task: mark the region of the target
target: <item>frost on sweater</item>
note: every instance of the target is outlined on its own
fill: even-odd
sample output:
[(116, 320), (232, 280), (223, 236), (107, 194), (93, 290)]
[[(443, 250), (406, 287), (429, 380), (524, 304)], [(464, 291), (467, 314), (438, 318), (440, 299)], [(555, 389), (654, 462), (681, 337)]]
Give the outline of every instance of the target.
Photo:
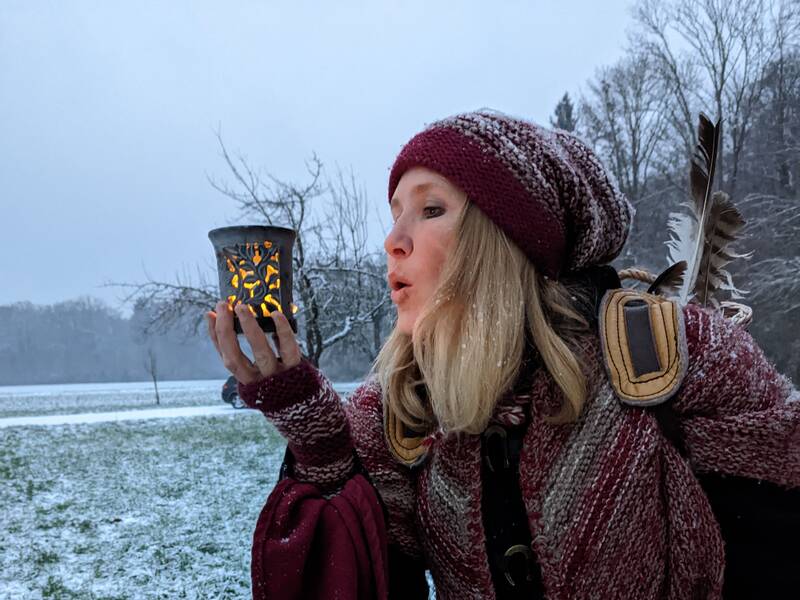
[[(585, 409), (576, 423), (552, 426), (543, 419), (544, 410), (561, 402), (561, 392), (545, 370), (536, 371), (531, 390), (531, 423), (525, 437), (520, 467), (521, 489), (548, 598), (720, 598), (725, 555), (722, 540), (708, 502), (693, 474), (714, 472), (763, 479), (789, 487), (800, 487), (800, 396), (790, 381), (775, 370), (748, 332), (711, 310), (692, 305), (683, 308), (690, 364), (683, 385), (672, 401), (686, 439), (688, 461), (665, 439), (649, 410), (623, 406), (614, 396), (601, 364), (602, 354), (598, 340), (588, 336), (584, 350), (594, 368)], [(356, 452), (387, 507), (389, 540), (411, 556), (423, 556), (432, 572), (439, 598), (494, 598), (480, 514), (480, 436), (462, 436), (459, 440), (438, 436), (431, 441), (427, 459), (415, 475), (391, 458), (383, 436), (381, 392), (374, 380), (361, 385), (344, 405), (323, 375), (306, 361), (283, 373), (239, 389), (244, 402), (263, 411), (285, 437), (296, 459), (295, 475), (335, 491), (353, 474), (352, 449)]]

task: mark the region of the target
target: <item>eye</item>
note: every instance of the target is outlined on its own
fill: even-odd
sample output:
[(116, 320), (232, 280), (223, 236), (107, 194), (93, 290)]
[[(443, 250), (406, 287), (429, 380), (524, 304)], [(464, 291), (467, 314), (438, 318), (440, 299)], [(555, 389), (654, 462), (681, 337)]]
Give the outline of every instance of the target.
[(438, 211), (442, 211), (443, 214), (444, 210), (440, 207), (434, 206), (428, 206), (423, 209), (423, 212), (430, 210)]

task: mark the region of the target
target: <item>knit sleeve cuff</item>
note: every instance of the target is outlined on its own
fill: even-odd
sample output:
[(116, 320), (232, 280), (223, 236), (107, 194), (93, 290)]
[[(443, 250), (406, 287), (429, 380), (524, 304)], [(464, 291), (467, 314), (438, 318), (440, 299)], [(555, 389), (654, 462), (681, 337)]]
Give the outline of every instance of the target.
[(238, 383), (238, 391), (242, 400), (250, 407), (262, 411), (285, 439), (295, 459), (293, 474), (297, 480), (311, 482), (326, 488), (341, 486), (354, 470), (354, 449), (349, 424), (340, 398), (327, 378), (304, 357), (299, 364), (286, 370), (249, 384)]
[(249, 407), (263, 411), (278, 411), (291, 405), (299, 398), (309, 397), (317, 391), (321, 386), (318, 370), (307, 359), (303, 358), (300, 363), (290, 368), (251, 383), (238, 382), (237, 388), (240, 398)]

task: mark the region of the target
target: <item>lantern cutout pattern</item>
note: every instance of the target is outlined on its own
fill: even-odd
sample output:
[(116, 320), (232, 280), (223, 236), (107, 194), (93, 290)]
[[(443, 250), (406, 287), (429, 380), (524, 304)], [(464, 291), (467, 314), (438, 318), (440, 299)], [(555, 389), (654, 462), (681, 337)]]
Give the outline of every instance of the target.
[[(215, 246), (220, 284), (220, 293), (231, 308), (241, 304), (247, 305), (264, 332), (275, 332), (274, 322), (270, 315), (274, 310), (284, 312), (293, 331), (297, 333), (297, 325), (294, 316), (298, 309), (291, 301), (291, 248), (294, 238), (294, 231), (285, 228), (256, 226), (224, 227), (210, 232), (209, 237)], [(241, 334), (242, 330), (237, 315), (233, 312), (235, 333)], [(278, 242), (263, 238), (278, 238)], [(281, 256), (282, 249), (287, 256)], [(252, 241), (257, 236), (260, 241)]]

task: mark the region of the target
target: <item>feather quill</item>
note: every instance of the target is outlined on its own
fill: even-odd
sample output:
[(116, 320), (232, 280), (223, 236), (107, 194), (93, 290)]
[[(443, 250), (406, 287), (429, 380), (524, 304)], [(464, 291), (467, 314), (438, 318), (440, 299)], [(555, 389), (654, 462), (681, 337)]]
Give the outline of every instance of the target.
[(702, 111), (699, 116), (698, 131), (698, 138), (690, 165), (689, 180), (692, 203), (687, 205), (691, 211), (689, 216), (681, 215), (683, 219), (676, 215), (670, 215), (670, 229), (674, 224), (679, 235), (677, 244), (668, 246), (678, 252), (678, 256), (670, 255), (671, 263), (687, 260), (686, 276), (680, 289), (679, 300), (682, 306), (689, 301), (697, 276), (705, 241), (703, 233), (706, 229), (706, 220), (709, 213), (707, 209), (713, 183), (719, 140), (719, 119), (715, 125)]
[(670, 213), (668, 223), (671, 239), (666, 243), (669, 249), (668, 261), (673, 265), (661, 275), (667, 274), (681, 262), (685, 261), (683, 280), (675, 291), (681, 306), (693, 301), (706, 306), (709, 302), (716, 307), (721, 306), (714, 294), (720, 290), (729, 291), (733, 298), (741, 298), (745, 291), (735, 288), (729, 272), (722, 268), (735, 258), (748, 258), (753, 253), (737, 254), (728, 248), (745, 224), (744, 220), (725, 192), (711, 193), (719, 143), (719, 120), (714, 125), (705, 114), (699, 113), (698, 140), (691, 160), (689, 178), (692, 203), (681, 204), (689, 209), (689, 213)]

